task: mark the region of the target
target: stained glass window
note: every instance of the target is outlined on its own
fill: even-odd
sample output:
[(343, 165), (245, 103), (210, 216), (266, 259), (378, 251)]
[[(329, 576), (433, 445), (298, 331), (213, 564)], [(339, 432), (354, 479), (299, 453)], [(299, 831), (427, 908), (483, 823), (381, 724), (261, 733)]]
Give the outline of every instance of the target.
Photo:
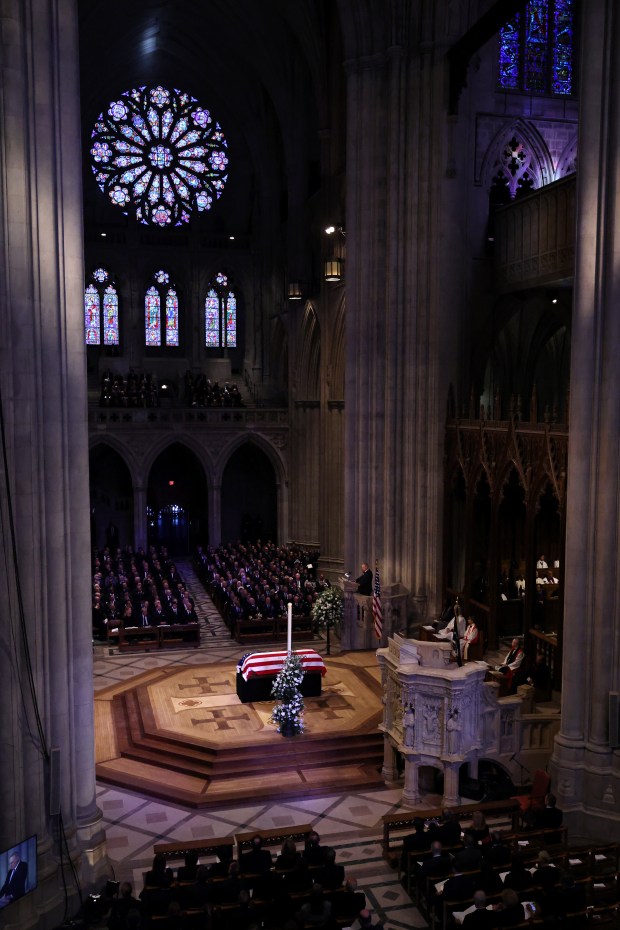
[(118, 346), (120, 341), (119, 334), (119, 305), (117, 291), (107, 271), (100, 267), (93, 272), (91, 282), (85, 289), (84, 301), (85, 341), (86, 345), (93, 346), (99, 345), (110, 346)]
[(236, 330), (237, 326), (236, 299), (231, 291), (227, 296), (225, 316), (225, 331), (224, 335), (225, 343), (228, 347), (236, 347)]
[(85, 323), (86, 345), (99, 345), (101, 341), (100, 328), (100, 296), (96, 287), (91, 284), (86, 288), (84, 304), (85, 316)]
[(205, 345), (208, 347), (219, 347), (220, 343), (219, 334), (220, 299), (215, 289), (210, 289), (205, 302)]
[(153, 276), (154, 283), (148, 288), (145, 297), (145, 345), (152, 347), (179, 347), (179, 301), (176, 289), (170, 282), (170, 275), (165, 271), (160, 269)]
[(519, 90), (527, 93), (571, 95), (574, 91), (574, 0), (529, 0), (522, 14), (516, 16), (499, 31), (498, 87), (502, 90)]
[(167, 291), (166, 300), (166, 345), (171, 346), (179, 346), (179, 325), (178, 302), (176, 291), (171, 288)]
[(104, 293), (103, 306), (104, 345), (119, 345), (119, 322), (118, 297), (114, 287), (107, 286)]
[(145, 298), (145, 341), (147, 346), (161, 346), (161, 302), (158, 290), (152, 286), (147, 290)]
[(139, 222), (162, 227), (187, 223), (193, 210), (206, 211), (220, 197), (227, 179), (227, 143), (221, 128), (208, 111), (197, 105), (197, 99), (176, 89), (170, 90), (159, 85), (138, 87), (124, 92), (99, 115), (91, 135), (92, 169), (100, 189), (127, 214), (132, 207)]
[(207, 348), (237, 348), (237, 304), (234, 292), (228, 290), (228, 277), (222, 273), (217, 273), (214, 284), (209, 288), (205, 302), (205, 344)]

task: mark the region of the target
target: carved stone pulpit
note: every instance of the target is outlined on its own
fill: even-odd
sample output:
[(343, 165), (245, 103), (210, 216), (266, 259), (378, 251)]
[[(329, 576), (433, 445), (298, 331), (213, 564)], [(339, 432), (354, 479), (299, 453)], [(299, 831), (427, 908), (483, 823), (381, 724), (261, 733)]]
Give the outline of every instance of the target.
[(498, 698), (498, 683), (485, 681), (487, 667), (485, 662), (469, 662), (459, 667), (452, 657), (450, 642), (425, 642), (407, 639), (397, 634), (389, 639), (387, 647), (376, 650), (382, 673), (384, 714), (381, 726), (384, 736), (384, 757), (383, 774), (387, 783), (395, 784), (399, 778), (398, 756), (404, 761), (403, 801), (415, 807), (423, 800), (419, 774), (423, 768), (435, 769), (443, 774), (443, 805), (448, 806), (460, 803), (459, 788), (459, 769), (467, 763), (469, 778), (478, 778), (478, 761), (482, 756), (498, 761), (517, 782), (520, 763), (514, 761), (519, 753), (530, 762), (529, 768), (549, 757), (558, 721), (539, 714), (528, 714), (520, 694)]

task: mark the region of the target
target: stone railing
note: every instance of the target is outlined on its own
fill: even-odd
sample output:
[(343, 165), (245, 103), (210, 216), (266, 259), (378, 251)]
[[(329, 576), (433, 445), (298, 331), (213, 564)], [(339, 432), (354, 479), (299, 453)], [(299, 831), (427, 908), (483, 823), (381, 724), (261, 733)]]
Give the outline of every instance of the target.
[(496, 211), (494, 216), (495, 228), (495, 277), (496, 289), (500, 292), (539, 286), (563, 279), (571, 279), (574, 272), (576, 175), (570, 175), (535, 191)]
[(177, 408), (169, 407), (147, 408), (108, 408), (96, 406), (89, 406), (89, 428), (94, 429), (133, 429), (137, 426), (162, 425), (181, 425), (191, 428), (195, 426), (224, 427), (288, 427), (289, 416), (287, 409), (225, 408)]

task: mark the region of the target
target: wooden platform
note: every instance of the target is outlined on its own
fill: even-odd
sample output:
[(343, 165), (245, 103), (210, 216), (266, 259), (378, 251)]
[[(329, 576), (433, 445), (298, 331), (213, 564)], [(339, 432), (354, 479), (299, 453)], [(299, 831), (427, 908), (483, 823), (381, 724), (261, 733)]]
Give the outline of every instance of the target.
[(95, 698), (96, 770), (98, 780), (196, 808), (204, 808), (235, 802), (306, 797), (337, 791), (382, 785), (383, 738), (378, 729), (382, 716), (380, 674), (373, 651), (326, 659), (327, 670), (321, 696), (305, 698), (305, 733), (292, 738), (283, 738), (269, 721), (273, 701), (242, 705), (235, 692), (235, 663), (157, 669), (98, 692)]

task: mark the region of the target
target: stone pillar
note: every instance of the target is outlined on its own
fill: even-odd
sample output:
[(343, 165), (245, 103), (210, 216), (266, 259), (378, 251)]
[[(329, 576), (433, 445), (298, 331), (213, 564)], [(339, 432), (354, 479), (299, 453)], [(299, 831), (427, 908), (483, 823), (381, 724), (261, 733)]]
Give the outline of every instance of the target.
[(459, 771), (461, 762), (444, 763), (444, 784), (443, 805), (447, 807), (460, 804), (459, 785)]
[(390, 741), (390, 738), (386, 732), (384, 735), (384, 759), (382, 769), (382, 775), (386, 783), (395, 782), (398, 778), (398, 768), (396, 762), (396, 753)]
[(220, 545), (221, 541), (221, 484), (213, 483), (208, 490), (208, 537), (210, 545), (216, 547)]
[[(82, 225), (77, 14), (75, 0), (7, 0), (0, 5), (1, 58), (0, 198), (2, 202), (0, 271), (0, 375), (7, 467), (2, 467), (0, 503), (5, 544), (0, 555), (0, 575), (8, 593), (0, 633), (0, 666), (5, 698), (1, 719), (0, 776), (0, 849), (36, 833), (38, 838), (39, 887), (35, 893), (12, 906), (9, 927), (54, 926), (63, 913), (62, 886), (58, 869), (58, 818), (49, 814), (51, 749), (60, 749), (59, 798), (68, 851), (81, 873), (82, 894), (102, 867), (105, 847), (95, 795), (90, 580), (90, 549), (86, 367), (82, 308), (84, 282)], [(75, 885), (68, 888), (70, 910), (77, 906)], [(99, 865), (93, 870), (83, 867), (86, 859)]]
[(620, 63), (616, 51), (620, 37), (620, 10), (614, 0), (591, 0), (583, 5), (579, 151), (578, 155), (576, 257), (571, 353), (570, 430), (568, 473), (565, 566), (561, 566), (565, 584), (563, 676), (561, 727), (552, 758), (552, 784), (571, 830), (609, 838), (613, 822), (620, 827), (620, 752), (609, 745), (608, 692), (620, 690), (620, 572), (618, 538), (620, 534), (618, 444), (620, 429), (620, 370), (617, 354), (620, 343), (620, 280), (618, 276), (620, 241)]
[(414, 754), (405, 753), (405, 780), (402, 798), (404, 803), (415, 806), (421, 802), (421, 796), (418, 780), (418, 765)]
[[(340, 0), (345, 41), (347, 84), (347, 316), (346, 349), (345, 416), (345, 567), (358, 566), (362, 560), (379, 560), (382, 584), (401, 582), (410, 591), (417, 624), (439, 610), (442, 509), (443, 428), (450, 378), (446, 376), (458, 356), (458, 307), (463, 300), (445, 274), (445, 255), (455, 238), (447, 220), (440, 235), (439, 216), (445, 205), (442, 187), (446, 182), (445, 114), (445, 57), (443, 4), (425, 2), (404, 5)], [(454, 254), (460, 254), (462, 247), (457, 240)]]
[(136, 549), (140, 546), (144, 546), (145, 552), (147, 548), (148, 534), (147, 503), (147, 489), (143, 484), (133, 486), (134, 521), (134, 542)]

